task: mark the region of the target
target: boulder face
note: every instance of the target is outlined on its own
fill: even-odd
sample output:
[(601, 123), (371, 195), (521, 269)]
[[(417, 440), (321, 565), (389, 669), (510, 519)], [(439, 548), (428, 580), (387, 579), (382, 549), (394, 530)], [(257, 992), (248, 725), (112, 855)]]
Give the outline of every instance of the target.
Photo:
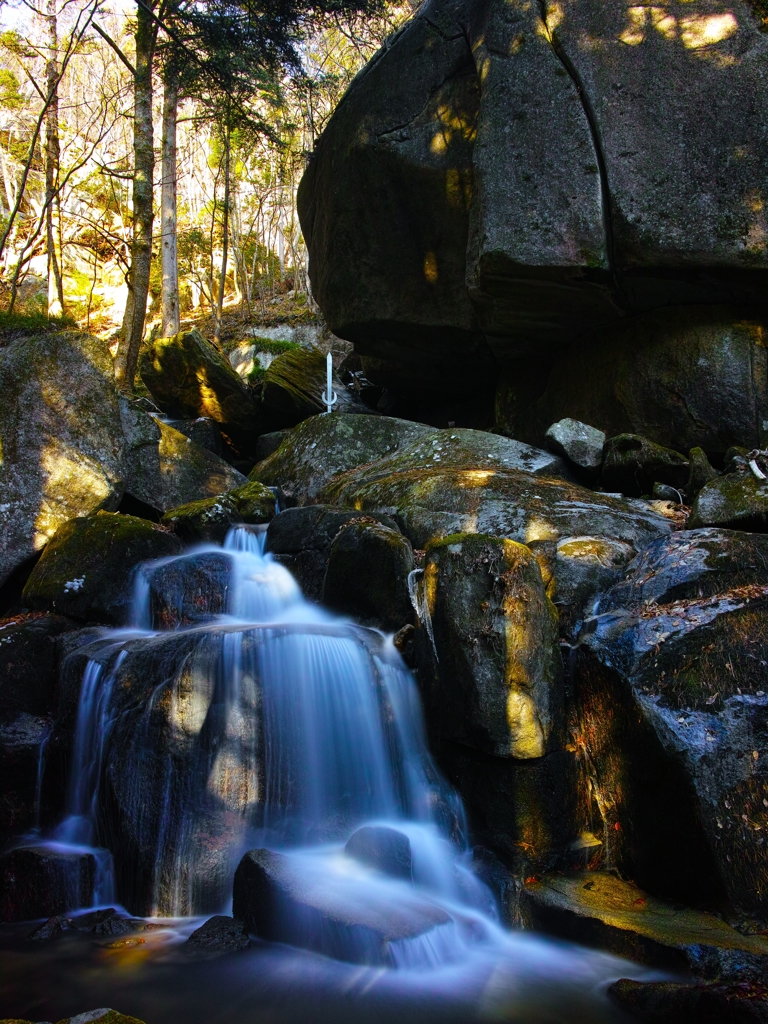
[[(430, 0), (358, 75), (331, 118), (300, 186), (298, 211), (309, 250), (313, 291), (333, 332), (354, 342), (370, 379), (396, 380), (401, 391), (425, 387), (461, 390), (515, 359), (551, 358), (571, 339), (647, 310), (674, 305), (763, 304), (768, 255), (765, 214), (760, 196), (768, 162), (766, 39), (751, 5), (743, 0), (722, 7), (712, 0), (694, 11), (678, 3), (660, 13), (610, 0), (579, 0), (540, 6), (497, 0)], [(641, 425), (612, 426), (577, 410), (561, 409), (548, 422), (568, 414), (613, 433)], [(683, 443), (677, 438), (659, 437), (659, 443)], [(742, 365), (729, 378), (748, 373)]]
[(116, 509), (123, 495), (125, 446), (110, 354), (104, 341), (74, 332), (21, 338), (0, 349), (0, 496), (0, 583), (16, 568), (41, 549), (63, 523), (74, 517), (88, 515), (100, 509)]
[(768, 592), (763, 571), (768, 553), (765, 536), (711, 529), (680, 532), (653, 543), (627, 570), (623, 579), (598, 601), (595, 618), (586, 621), (579, 637), (576, 661), (577, 744), (593, 816), (581, 826), (602, 838), (596, 859), (613, 865), (651, 891), (724, 911), (766, 920), (768, 911), (764, 839), (768, 793), (768, 702), (764, 651), (768, 627)]

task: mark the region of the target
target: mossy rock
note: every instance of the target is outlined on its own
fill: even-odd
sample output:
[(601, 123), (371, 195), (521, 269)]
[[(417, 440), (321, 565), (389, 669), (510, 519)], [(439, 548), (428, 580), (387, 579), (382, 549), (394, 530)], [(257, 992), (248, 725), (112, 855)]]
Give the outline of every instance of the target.
[(377, 523), (353, 521), (342, 528), (332, 543), (322, 593), (322, 603), (339, 614), (351, 616), (364, 625), (374, 626), (388, 632), (393, 632), (412, 620), (413, 614), (409, 593), (408, 577), (414, 566), (413, 552), (410, 542), (398, 531)]
[(250, 479), (281, 487), (285, 493), (294, 496), (302, 504), (316, 502), (318, 493), (338, 475), (387, 456), (417, 438), (431, 432), (430, 428), (422, 424), (390, 417), (352, 414), (314, 416), (304, 421), (288, 434), (277, 449), (251, 471)]
[(768, 532), (768, 480), (760, 480), (747, 467), (712, 480), (700, 489), (692, 508), (689, 524), (692, 528), (711, 526), (760, 532)]
[(53, 611), (82, 620), (121, 625), (126, 623), (132, 600), (132, 578), (135, 567), (143, 561), (178, 554), (183, 549), (179, 539), (147, 520), (117, 513), (99, 512), (96, 516), (75, 518), (63, 525), (46, 548), (24, 587), (22, 599), (29, 607)]
[(325, 408), (322, 397), (326, 387), (326, 357), (317, 349), (296, 348), (283, 353), (275, 358), (263, 375), (262, 403), (264, 416), (270, 430), (292, 427), (311, 416), (323, 412)]
[(230, 528), (238, 524), (266, 524), (274, 518), (276, 506), (275, 496), (269, 488), (255, 481), (250, 481), (240, 487), (217, 496), (186, 504), (166, 512), (161, 521), (162, 525), (172, 528), (177, 535), (188, 542), (207, 540), (222, 544)]
[(474, 533), (463, 533), (445, 537), (428, 545), (419, 603), (421, 623), (434, 638), (436, 685), (428, 699), (441, 736), (498, 757), (521, 759), (539, 758), (560, 745), (563, 720), (562, 669), (558, 645), (558, 614), (548, 597), (537, 558), (527, 546), (507, 539)]
[(156, 338), (142, 355), (140, 362), (140, 376), (159, 407), (171, 417), (208, 417), (221, 425), (225, 432), (240, 444), (246, 444), (258, 434), (259, 410), (255, 397), (224, 356), (195, 329), (167, 338)]
[(655, 482), (660, 482), (682, 491), (687, 482), (689, 474), (689, 463), (681, 453), (657, 444), (640, 435), (625, 433), (611, 438), (605, 443), (602, 476), (603, 487), (607, 490), (633, 496), (650, 495)]

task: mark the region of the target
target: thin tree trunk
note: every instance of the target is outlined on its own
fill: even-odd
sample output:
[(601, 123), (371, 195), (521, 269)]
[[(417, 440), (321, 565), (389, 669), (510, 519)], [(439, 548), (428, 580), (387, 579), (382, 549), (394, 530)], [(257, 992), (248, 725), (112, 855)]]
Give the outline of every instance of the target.
[(48, 286), (48, 314), (59, 317), (64, 311), (63, 284), (59, 259), (57, 255), (56, 234), (54, 223), (54, 208), (60, 214), (57, 190), (60, 153), (58, 117), (58, 84), (59, 80), (58, 57), (57, 15), (56, 0), (48, 0), (46, 18), (47, 23), (49, 56), (46, 65), (46, 77), (48, 101), (45, 122), (45, 179), (47, 272)]
[(223, 212), (223, 234), (222, 257), (214, 339), (215, 343), (219, 344), (221, 335), (224, 295), (228, 256), (229, 217), (230, 199), (230, 154), (231, 144), (229, 118), (229, 112), (227, 112), (227, 121), (225, 137), (224, 201)]
[(126, 306), (115, 369), (118, 386), (124, 390), (132, 390), (144, 328), (148, 295), (152, 249), (154, 159), (152, 113), (152, 62), (155, 36), (152, 14), (143, 3), (137, 3), (135, 43), (136, 53), (134, 87), (134, 170), (132, 196), (133, 202), (133, 228), (129, 285), (130, 294)]
[(174, 77), (165, 82), (163, 107), (161, 208), (162, 298), (162, 337), (171, 337), (179, 332), (179, 295), (177, 237), (177, 131), (178, 83)]

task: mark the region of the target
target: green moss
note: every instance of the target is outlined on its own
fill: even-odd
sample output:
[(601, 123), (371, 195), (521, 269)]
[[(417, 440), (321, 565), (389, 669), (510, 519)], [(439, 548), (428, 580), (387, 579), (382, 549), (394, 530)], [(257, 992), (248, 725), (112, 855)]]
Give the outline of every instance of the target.
[[(103, 1016), (97, 1019), (93, 1024), (144, 1024), (144, 1022), (134, 1017), (125, 1015), (113, 1010), (111, 1010)], [(59, 1022), (59, 1024), (69, 1024), (71, 1018), (67, 1018)], [(0, 1024), (7, 1024), (7, 1022), (0, 1022)]]
[(167, 511), (161, 521), (164, 526), (171, 528), (186, 541), (205, 540), (222, 542), (231, 526), (241, 523), (255, 525), (268, 523), (274, 516), (276, 504), (274, 495), (268, 488), (257, 482), (249, 482), (240, 487), (214, 497), (198, 500)]
[(272, 339), (260, 336), (254, 336), (253, 343), (259, 352), (263, 352), (277, 356), (287, 352), (302, 347), (297, 343), (292, 341), (279, 339)]
[(24, 313), (0, 311), (0, 344), (6, 343), (15, 337), (26, 333), (57, 332), (62, 330), (75, 329), (77, 325), (73, 319), (67, 316), (51, 317), (43, 312)]

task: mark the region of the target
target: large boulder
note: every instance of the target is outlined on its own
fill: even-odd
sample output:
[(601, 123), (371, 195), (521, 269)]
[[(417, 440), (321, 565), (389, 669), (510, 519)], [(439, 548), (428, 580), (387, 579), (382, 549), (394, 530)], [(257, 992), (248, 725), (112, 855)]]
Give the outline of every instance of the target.
[(21, 338), (0, 349), (0, 533), (0, 583), (48, 542), (62, 524), (74, 517), (88, 515), (100, 509), (117, 509), (123, 493), (125, 446), (110, 354), (103, 340), (72, 332), (43, 334)]
[(377, 417), (366, 415), (332, 415), (309, 418), (287, 435), (274, 453), (259, 463), (249, 477), (265, 484), (280, 486), (286, 494), (294, 496), (302, 503), (316, 501), (318, 493), (335, 475), (379, 459), (389, 453), (430, 432), (430, 428), (418, 423), (387, 417)]
[(24, 588), (23, 599), (29, 607), (52, 611), (82, 620), (122, 625), (128, 622), (133, 600), (132, 580), (135, 569), (143, 561), (167, 557), (181, 552), (182, 544), (178, 538), (146, 520), (117, 513), (101, 512), (94, 516), (74, 519), (63, 525), (43, 552)]
[(674, 489), (683, 490), (689, 476), (689, 463), (680, 453), (656, 444), (643, 436), (630, 434), (622, 434), (609, 439), (605, 445), (602, 478), (603, 485), (607, 490), (635, 496), (652, 494), (655, 482), (668, 485)]
[(397, 531), (397, 523), (390, 517), (323, 505), (312, 505), (286, 510), (273, 520), (268, 527), (265, 549), (292, 573), (301, 587), (305, 597), (313, 601), (321, 601), (331, 547), (338, 534), (350, 524), (357, 523), (373, 525), (378, 524), (391, 531)]
[(18, 616), (0, 623), (0, 717), (20, 713), (41, 716), (49, 715), (53, 711), (58, 662), (56, 647), (57, 638), (67, 631), (78, 628), (78, 624), (61, 615), (38, 613), (32, 613)]
[(2, 880), (0, 891), (0, 921), (19, 921), (53, 916), (78, 907), (91, 905), (96, 867), (94, 854), (86, 852), (66, 852), (40, 845), (16, 848), (4, 855), (0, 863), (0, 876)]
[(586, 621), (579, 637), (576, 655), (577, 748), (583, 751), (588, 794), (584, 799), (582, 829), (594, 831), (602, 843), (591, 860), (614, 866), (654, 893), (730, 913), (768, 920), (768, 878), (764, 848), (768, 794), (768, 701), (764, 649), (768, 635), (768, 587), (765, 582), (767, 539), (760, 535), (705, 529), (681, 532), (653, 543), (628, 569), (624, 578), (598, 601), (595, 618)]
[(126, 494), (155, 510), (162, 512), (199, 499), (216, 496), (246, 483), (246, 478), (222, 459), (159, 419), (148, 415), (134, 405), (121, 397), (120, 410), (123, 430), (126, 442), (126, 452), (124, 465)]
[(264, 939), (297, 945), (345, 960), (382, 965), (391, 964), (390, 944), (424, 935), (451, 921), (449, 915), (434, 903), (415, 894), (394, 901), (387, 891), (372, 887), (368, 879), (347, 878), (342, 870), (336, 878), (315, 867), (310, 860), (261, 849), (247, 852), (236, 869), (233, 893), (233, 913), (254, 933)]
[(397, 530), (376, 522), (364, 522), (357, 519), (342, 527), (331, 545), (321, 598), (322, 604), (339, 614), (351, 616), (364, 625), (374, 626), (388, 632), (393, 632), (408, 622), (414, 616), (409, 595), (409, 575), (414, 567), (413, 551), (410, 542)]
[[(326, 412), (326, 403), (321, 399), (327, 387), (327, 374), (326, 357), (319, 349), (294, 347), (274, 358), (262, 376), (262, 413), (265, 426), (270, 432), (292, 427), (308, 418)], [(365, 410), (361, 403), (356, 402), (352, 394), (334, 374), (332, 380), (337, 399), (333, 408), (335, 413)]]
[(698, 493), (691, 509), (690, 524), (692, 528), (711, 526), (740, 530), (768, 531), (768, 479), (757, 476), (746, 464), (734, 471), (713, 479), (706, 483)]
[(528, 547), (513, 541), (476, 534), (456, 534), (427, 547), (421, 616), (435, 646), (436, 684), (427, 699), (432, 720), (441, 736), (496, 756), (524, 759), (539, 758), (562, 743), (563, 714), (562, 669), (559, 652), (557, 613), (546, 594), (538, 561)]
[[(406, 389), (430, 384), (462, 390), (487, 376), (490, 352), (500, 363), (549, 357), (570, 338), (645, 310), (673, 305), (763, 304), (768, 252), (761, 195), (768, 162), (766, 39), (753, 6), (746, 1), (658, 12), (610, 0), (581, 0), (541, 6), (488, 0), (430, 0), (352, 83), (318, 143), (299, 190), (299, 212), (309, 251), (313, 292), (333, 332), (354, 342), (373, 381), (380, 365)], [(748, 416), (734, 409), (719, 429), (728, 433)], [(604, 428), (594, 417), (562, 408), (547, 421), (570, 414)], [(749, 369), (740, 359), (728, 382), (749, 378)], [(721, 426), (705, 407), (703, 434)], [(679, 411), (678, 420), (696, 431), (695, 414)]]
[(255, 442), (258, 433), (259, 411), (257, 399), (223, 355), (196, 330), (192, 329), (168, 338), (158, 338), (142, 353), (139, 368), (142, 379), (160, 408), (171, 417), (208, 417), (218, 424), (237, 444), (247, 447)]

